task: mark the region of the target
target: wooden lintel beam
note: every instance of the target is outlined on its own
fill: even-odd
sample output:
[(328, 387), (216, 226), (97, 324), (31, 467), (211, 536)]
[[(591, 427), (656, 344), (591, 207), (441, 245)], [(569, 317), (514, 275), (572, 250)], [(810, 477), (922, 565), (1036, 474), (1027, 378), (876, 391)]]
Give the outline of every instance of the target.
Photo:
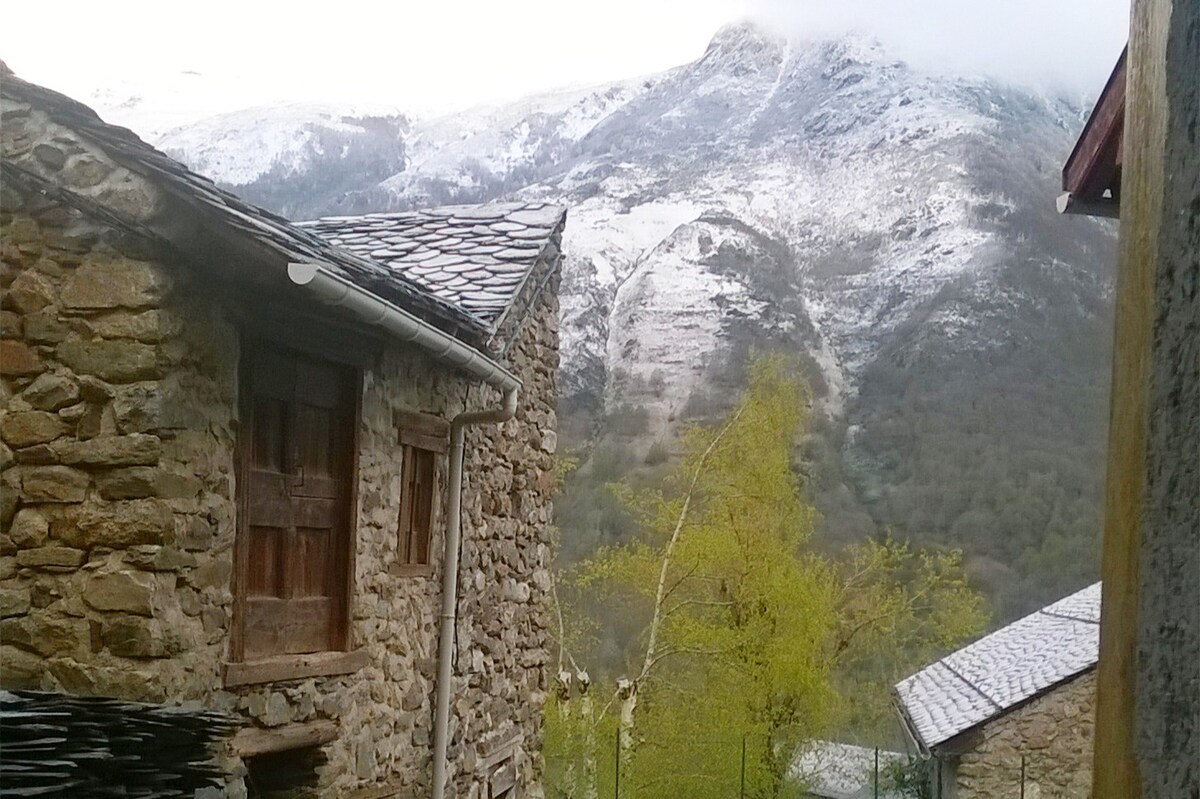
[(230, 750), (243, 759), (265, 754), (322, 745), (335, 740), (338, 736), (338, 724), (330, 719), (306, 723), (289, 725), (273, 729), (247, 728), (236, 733), (230, 741)]

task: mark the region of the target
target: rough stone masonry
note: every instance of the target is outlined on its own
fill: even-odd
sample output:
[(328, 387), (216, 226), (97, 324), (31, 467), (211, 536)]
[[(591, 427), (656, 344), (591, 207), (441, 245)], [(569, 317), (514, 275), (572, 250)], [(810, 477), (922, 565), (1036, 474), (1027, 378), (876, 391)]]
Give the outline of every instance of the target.
[[(64, 202), (5, 185), (1, 216), (3, 304), (0, 356), (4, 411), (0, 426), (3, 506), (0, 545), (0, 662), (3, 685), (182, 704), (224, 711), (248, 727), (278, 730), (326, 719), (337, 726), (316, 770), (317, 791), (342, 796), (415, 796), (428, 789), (438, 602), (442, 567), (461, 568), (450, 760), (453, 796), (483, 798), (492, 771), (503, 766), (516, 771), (522, 796), (539, 796), (541, 711), (545, 690), (550, 503), (554, 482), (556, 369), (558, 354), (556, 276), (542, 290), (506, 354), (506, 366), (524, 383), (517, 417), (504, 425), (470, 429), (465, 468), (462, 564), (439, 563), (419, 577), (396, 569), (401, 465), (396, 416), (411, 411), (442, 417), (495, 404), (494, 394), (410, 348), (383, 346), (363, 371), (350, 646), (367, 652), (366, 665), (355, 673), (234, 686), (222, 682), (230, 635), (237, 505), (235, 460), (239, 350), (246, 343), (222, 293), (203, 274)], [(169, 211), (162, 188), (35, 107), (3, 100), (3, 158), (127, 220), (146, 224)], [(226, 761), (228, 795), (245, 796), (245, 763), (231, 751)], [(445, 455), (436, 467), (444, 493)], [(432, 552), (441, 552), (441, 534), (435, 529)]]

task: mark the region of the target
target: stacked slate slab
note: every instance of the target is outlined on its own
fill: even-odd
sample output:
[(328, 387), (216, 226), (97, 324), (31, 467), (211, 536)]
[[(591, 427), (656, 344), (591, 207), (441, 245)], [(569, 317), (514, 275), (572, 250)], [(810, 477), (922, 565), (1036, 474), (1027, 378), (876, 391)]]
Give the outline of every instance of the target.
[(566, 209), (542, 203), (498, 203), (479, 206), (451, 206), (410, 212), (331, 217), (298, 224), (335, 246), (387, 267), (400, 279), (418, 284), (434, 296), (458, 308), (489, 329), (494, 330), (521, 291), (538, 263), (557, 257), (554, 241), (564, 225)]
[(0, 691), (0, 796), (125, 797), (194, 797), (206, 793), (218, 796), (224, 777), (217, 763), (217, 748), (236, 726), (222, 714), (96, 697), (78, 697), (52, 693)]
[(949, 655), (895, 685), (895, 693), (920, 742), (927, 750), (1011, 709), (1096, 665), (1099, 652), (1100, 584), (1099, 582), (1029, 615)]

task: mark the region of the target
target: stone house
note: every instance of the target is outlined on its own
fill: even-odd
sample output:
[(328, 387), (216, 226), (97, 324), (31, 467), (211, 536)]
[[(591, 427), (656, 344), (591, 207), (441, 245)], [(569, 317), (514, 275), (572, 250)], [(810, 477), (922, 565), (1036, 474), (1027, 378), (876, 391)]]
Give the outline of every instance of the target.
[(461, 207), (294, 224), (241, 201), (71, 99), (19, 79), (1, 67), (3, 309), (0, 369), (3, 384), (0, 681), (3, 686), (173, 704), (228, 714), (240, 728), (221, 755), (229, 796), (296, 790), (350, 797), (447, 795), (475, 799), (539, 795), (541, 711), (545, 690), (550, 503), (555, 480), (558, 281), (564, 209), (538, 204)]
[(1096, 663), (1099, 651), (1100, 583), (1096, 583), (964, 647), (900, 682), (894, 689), (896, 704), (909, 742), (920, 756), (931, 759), (932, 796), (936, 799), (983, 799), (987, 797), (1023, 796), (1029, 799), (1087, 799), (1091, 793)]

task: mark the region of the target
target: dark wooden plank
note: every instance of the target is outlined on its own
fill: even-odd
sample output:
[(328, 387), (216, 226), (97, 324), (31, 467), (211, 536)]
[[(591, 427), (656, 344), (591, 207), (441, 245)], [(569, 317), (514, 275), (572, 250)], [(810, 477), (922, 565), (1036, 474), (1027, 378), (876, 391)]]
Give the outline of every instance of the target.
[(245, 603), (245, 611), (243, 627), (245, 658), (249, 660), (265, 657), (283, 652), (284, 632), (287, 620), (285, 607), (288, 600), (276, 597), (247, 596)]
[(449, 422), (435, 415), (409, 410), (396, 410), (393, 415), (394, 423), (396, 427), (403, 431), (409, 431), (435, 437), (448, 439), (450, 431), (450, 426)]
[(250, 388), (255, 399), (270, 398), (290, 403), (295, 395), (296, 377), (296, 362), (294, 358), (285, 356), (278, 351), (258, 343), (247, 343), (251, 350), (251, 379)]
[(1120, 161), (1121, 138), (1124, 121), (1126, 85), (1126, 65), (1127, 51), (1122, 53), (1063, 170), (1063, 189), (1085, 201), (1099, 199), (1100, 193), (1113, 182), (1117, 165)]
[(335, 543), (335, 532), (330, 528), (307, 528), (301, 527), (296, 530), (296, 551), (290, 560), (292, 593), (292, 597), (334, 597), (337, 578)]
[(447, 437), (418, 432), (402, 428), (400, 432), (400, 441), (402, 445), (415, 447), (432, 452), (442, 454), (448, 451), (448, 441)]
[(345, 408), (347, 403), (346, 390), (346, 369), (305, 358), (297, 360), (296, 392), (295, 397), (297, 402), (314, 407), (332, 410)]
[(413, 447), (405, 445), (402, 449), (402, 466), (401, 501), (398, 522), (398, 561), (403, 564), (411, 564), (413, 555), (413, 526), (416, 460)]
[(281, 399), (270, 397), (255, 397), (253, 412), (253, 462), (255, 467), (280, 472), (285, 471), (288, 414), (288, 403)]
[(277, 528), (250, 526), (247, 531), (249, 559), (250, 566), (245, 583), (247, 595), (253, 597), (281, 597), (284, 589), (284, 534)]
[(335, 648), (337, 643), (335, 638), (340, 626), (336, 614), (340, 602), (332, 597), (324, 596), (319, 597), (307, 596), (293, 598), (287, 601), (286, 612), (286, 623), (283, 628), (284, 642), (283, 652), (290, 654), (298, 654), (328, 651)]
[(414, 546), (410, 562), (417, 564), (429, 564), (430, 541), (432, 530), (434, 483), (435, 477), (435, 454), (427, 450), (416, 449), (415, 489), (413, 500), (413, 538)]
[(230, 686), (303, 679), (318, 676), (329, 676), (356, 672), (367, 665), (369, 657), (365, 650), (324, 652), (299, 655), (283, 655), (248, 661), (223, 663), (223, 685)]

